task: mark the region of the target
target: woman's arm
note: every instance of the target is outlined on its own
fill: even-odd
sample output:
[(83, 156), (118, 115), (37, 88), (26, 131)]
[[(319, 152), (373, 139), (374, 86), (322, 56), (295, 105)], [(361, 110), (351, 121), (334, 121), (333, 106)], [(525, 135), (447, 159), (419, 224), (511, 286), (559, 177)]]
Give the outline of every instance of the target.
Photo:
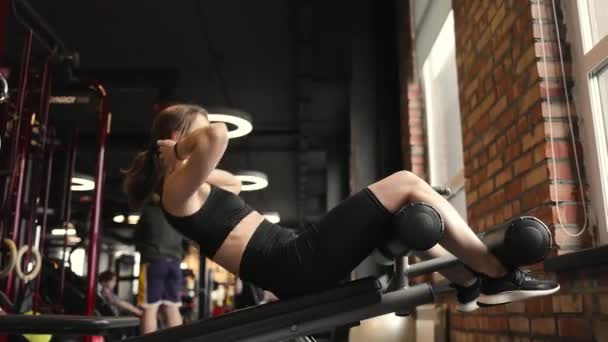
[(227, 147), (228, 142), (227, 129), (225, 123), (213, 123), (192, 132), (178, 142), (176, 147), (173, 146), (177, 143), (172, 140), (161, 140), (158, 142), (161, 152), (161, 156), (166, 163), (171, 164), (171, 159), (174, 159), (176, 154), (182, 159), (188, 159), (184, 166), (180, 168), (170, 175), (166, 180), (166, 188), (168, 191), (164, 194), (172, 203), (183, 203), (194, 194), (207, 179), (221, 159)]
[(209, 175), (206, 181), (211, 184), (238, 195), (241, 190), (241, 183), (239, 179), (235, 176), (229, 172), (219, 169), (214, 169)]

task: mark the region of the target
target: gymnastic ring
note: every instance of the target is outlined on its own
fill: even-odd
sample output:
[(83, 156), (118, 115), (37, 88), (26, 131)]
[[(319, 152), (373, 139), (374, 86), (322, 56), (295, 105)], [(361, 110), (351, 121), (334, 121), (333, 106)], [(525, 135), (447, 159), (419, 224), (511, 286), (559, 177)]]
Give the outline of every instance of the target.
[[(41, 269), (41, 255), (37, 249), (31, 248), (27, 245), (23, 245), (17, 253), (17, 261), (15, 267), (15, 272), (17, 275), (17, 277), (27, 283), (28, 282), (36, 277), (39, 273)], [(31, 255), (34, 260), (34, 265), (33, 270), (25, 274), (21, 268), (21, 262), (23, 255), (29, 250), (31, 250)]]
[(0, 93), (0, 103), (3, 103), (7, 101), (9, 97), (9, 90), (8, 83), (5, 77), (0, 73), (0, 83), (1, 88)]
[(0, 278), (3, 278), (8, 276), (15, 266), (16, 265), (17, 255), (17, 251), (16, 246), (13, 240), (4, 237), (3, 241), (9, 251), (9, 259), (8, 264), (3, 268), (5, 269), (0, 270)]

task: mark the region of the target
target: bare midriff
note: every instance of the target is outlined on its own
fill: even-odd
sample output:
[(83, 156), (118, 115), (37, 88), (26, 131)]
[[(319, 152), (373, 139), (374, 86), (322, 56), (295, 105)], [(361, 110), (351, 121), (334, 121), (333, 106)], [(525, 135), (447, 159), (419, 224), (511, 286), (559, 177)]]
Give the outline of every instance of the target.
[(243, 218), (228, 235), (212, 259), (227, 270), (236, 275), (238, 275), (240, 270), (240, 264), (247, 245), (254, 233), (264, 219), (264, 216), (256, 211), (253, 211)]

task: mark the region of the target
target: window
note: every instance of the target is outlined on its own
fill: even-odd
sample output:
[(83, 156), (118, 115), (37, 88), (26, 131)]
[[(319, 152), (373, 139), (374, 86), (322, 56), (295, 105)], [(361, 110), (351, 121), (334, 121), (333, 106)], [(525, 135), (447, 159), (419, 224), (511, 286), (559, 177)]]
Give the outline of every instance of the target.
[(424, 86), (429, 159), (429, 166), (430, 184), (437, 186), (445, 186), (453, 189), (449, 201), (466, 219), (466, 201), (464, 187), (465, 183), (464, 174), (461, 123), (457, 76), (457, 69), (455, 55), (454, 15), (450, 11), (432, 45), (431, 49), (422, 66), (422, 78)]
[(568, 40), (572, 49), (574, 77), (575, 78), (574, 97), (575, 104), (582, 123), (580, 128), (585, 155), (586, 174), (590, 184), (590, 198), (594, 217), (588, 218), (595, 220), (598, 227), (599, 241), (603, 244), (608, 243), (608, 113), (608, 69), (606, 61), (608, 57), (608, 13), (605, 9), (605, 0), (578, 0), (561, 2), (568, 30)]

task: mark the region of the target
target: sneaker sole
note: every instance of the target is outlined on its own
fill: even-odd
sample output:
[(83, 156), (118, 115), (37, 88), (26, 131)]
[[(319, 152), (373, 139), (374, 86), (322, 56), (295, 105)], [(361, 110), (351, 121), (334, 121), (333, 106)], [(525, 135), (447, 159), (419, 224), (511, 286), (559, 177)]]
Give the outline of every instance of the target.
[(560, 286), (552, 289), (539, 291), (537, 290), (527, 290), (509, 291), (493, 295), (487, 295), (481, 294), (478, 299), (478, 303), (482, 305), (497, 305), (531, 298), (536, 297), (550, 295), (560, 290)]
[(477, 299), (466, 303), (457, 303), (456, 308), (457, 311), (466, 313), (475, 311), (480, 308), (479, 307), (477, 303)]

